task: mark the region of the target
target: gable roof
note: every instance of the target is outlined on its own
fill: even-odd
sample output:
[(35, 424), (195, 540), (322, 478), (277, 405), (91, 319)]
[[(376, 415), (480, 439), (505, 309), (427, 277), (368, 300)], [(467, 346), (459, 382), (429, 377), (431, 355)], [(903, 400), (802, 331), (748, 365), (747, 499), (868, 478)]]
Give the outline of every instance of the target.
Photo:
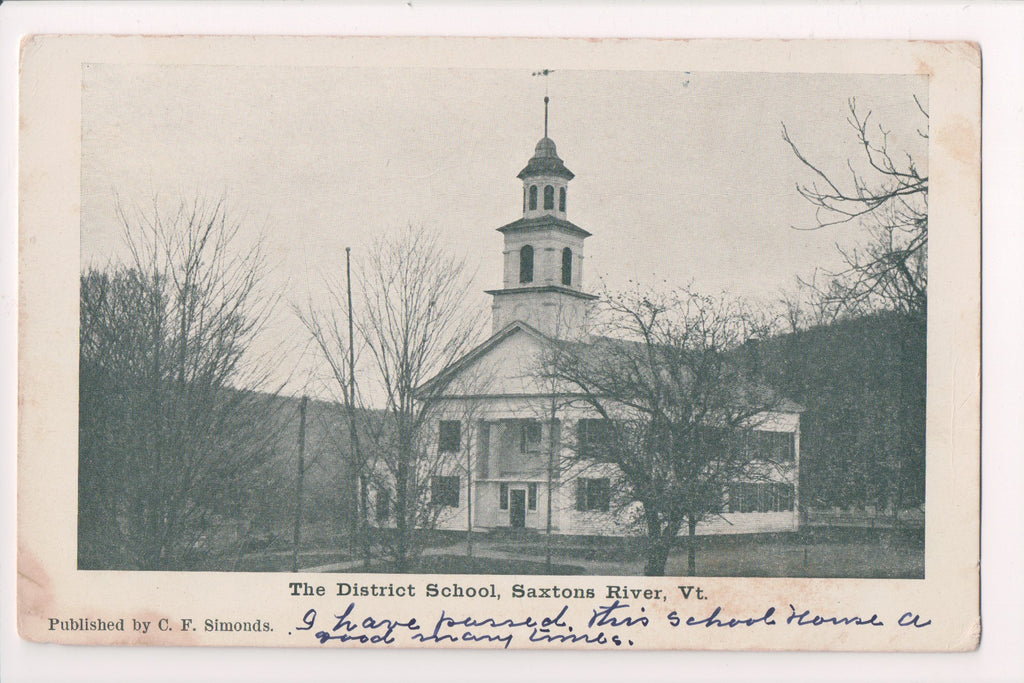
[[(421, 395), (446, 386), (468, 367), (516, 334), (523, 333), (544, 345), (556, 347), (567, 346), (583, 349), (597, 349), (602, 345), (640, 345), (636, 342), (603, 336), (592, 337), (587, 341), (569, 341), (552, 338), (533, 327), (521, 321), (513, 321), (444, 369), (417, 389), (417, 394)], [(767, 409), (771, 412), (790, 413), (801, 413), (806, 409), (796, 402), (781, 396), (776, 396), (776, 402)]]
[(496, 347), (510, 337), (520, 332), (524, 333), (545, 344), (551, 344), (554, 340), (533, 327), (522, 321), (513, 321), (442, 370), (436, 375), (419, 386), (415, 391), (418, 396), (435, 389), (446, 384), (456, 376), (464, 369)]
[[(764, 382), (756, 378), (752, 378), (744, 374), (737, 385), (742, 390), (750, 390), (770, 393), (773, 398), (771, 405), (765, 407), (766, 412), (791, 413), (801, 413), (806, 411), (805, 407), (799, 403), (779, 394)], [(627, 350), (634, 353), (639, 352), (643, 354), (646, 350), (646, 345), (643, 341), (630, 340), (607, 336), (592, 335), (587, 342), (566, 342), (580, 349), (599, 351), (602, 347), (612, 349)], [(737, 363), (736, 352), (744, 347), (721, 352), (726, 359), (733, 363)], [(744, 399), (735, 405), (754, 407), (748, 400)], [(657, 349), (668, 349), (665, 345), (655, 344), (651, 347)], [(607, 362), (608, 358), (602, 358), (598, 362)]]

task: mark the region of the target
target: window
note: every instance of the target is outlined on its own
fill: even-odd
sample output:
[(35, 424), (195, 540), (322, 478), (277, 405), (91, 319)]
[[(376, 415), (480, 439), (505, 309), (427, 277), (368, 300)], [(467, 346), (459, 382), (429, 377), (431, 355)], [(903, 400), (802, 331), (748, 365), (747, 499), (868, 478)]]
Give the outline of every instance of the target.
[(526, 212), (527, 208), (527, 189), (524, 185), (523, 192), (523, 209), (524, 213)]
[(562, 250), (562, 285), (571, 285), (572, 279), (572, 250), (567, 247)]
[(433, 476), (431, 479), (431, 503), (438, 506), (455, 507), (459, 507), (460, 479), (458, 476)]
[(731, 429), (719, 427), (701, 427), (699, 436), (701, 448), (711, 452), (711, 457), (723, 457), (727, 450), (735, 450), (750, 459), (778, 463), (793, 462), (795, 455), (795, 434), (791, 432), (776, 432), (746, 429)]
[(538, 485), (535, 483), (529, 483), (527, 495), (528, 499), (528, 510), (537, 510), (537, 499)]
[(459, 452), (461, 445), (461, 423), (458, 421), (452, 421), (444, 420), (439, 422), (439, 436), (438, 451), (442, 453)]
[(728, 487), (722, 487), (708, 493), (708, 511), (713, 514), (721, 514), (726, 511), (725, 503), (728, 490)]
[(376, 518), (377, 522), (383, 522), (387, 521), (390, 515), (390, 498), (388, 488), (378, 488), (376, 496)]
[(501, 510), (507, 510), (509, 507), (509, 487), (507, 483), (501, 483), (500, 486), (499, 496), (500, 498), (499, 502), (499, 506)]
[(744, 430), (738, 436), (740, 446), (749, 457), (753, 459), (774, 462), (793, 462), (795, 455), (795, 435), (791, 432), (775, 432), (755, 430)]
[(706, 457), (712, 459), (723, 458), (728, 448), (732, 448), (730, 437), (735, 435), (734, 431), (730, 429), (721, 427), (709, 427), (703, 426), (698, 428), (697, 434), (698, 446), (704, 453), (707, 453)]
[(549, 210), (554, 209), (554, 189), (551, 185), (547, 185), (544, 189), (544, 209)]
[(757, 512), (792, 511), (794, 504), (794, 490), (792, 484), (784, 483), (733, 483), (728, 486), (729, 512)]
[(768, 449), (771, 455), (770, 460), (777, 462), (792, 462), (795, 457), (795, 434), (788, 432), (758, 432), (764, 435), (769, 444)]
[(608, 511), (610, 506), (610, 483), (608, 478), (582, 478), (577, 480), (576, 510), (581, 511)]
[(745, 484), (735, 483), (728, 486), (728, 511), (733, 513), (742, 512), (751, 512), (756, 506), (756, 492), (753, 484)]
[(541, 424), (536, 420), (524, 420), (520, 428), (520, 449), (521, 453), (535, 452), (540, 450), (541, 442)]
[(559, 209), (562, 213), (566, 211), (566, 188), (562, 186), (559, 190)]
[(578, 453), (580, 457), (601, 461), (608, 461), (608, 449), (613, 437), (610, 421), (603, 419), (580, 419), (577, 424)]
[(526, 245), (520, 249), (520, 283), (529, 283), (533, 281), (533, 261), (534, 254), (532, 246)]
[(529, 210), (537, 210), (537, 201), (538, 193), (537, 186), (534, 185), (529, 188)]

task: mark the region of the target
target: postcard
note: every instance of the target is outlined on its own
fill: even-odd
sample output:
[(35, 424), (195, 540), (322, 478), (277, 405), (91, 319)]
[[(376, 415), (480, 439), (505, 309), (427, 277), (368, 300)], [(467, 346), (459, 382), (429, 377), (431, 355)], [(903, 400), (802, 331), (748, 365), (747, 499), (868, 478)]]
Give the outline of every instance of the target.
[(980, 393), (980, 53), (976, 44), (928, 42), (38, 35), (23, 41), (20, 80), (20, 270), (18, 492), (18, 622), (23, 639), (66, 644), (401, 648), (946, 651), (974, 649), (979, 643)]

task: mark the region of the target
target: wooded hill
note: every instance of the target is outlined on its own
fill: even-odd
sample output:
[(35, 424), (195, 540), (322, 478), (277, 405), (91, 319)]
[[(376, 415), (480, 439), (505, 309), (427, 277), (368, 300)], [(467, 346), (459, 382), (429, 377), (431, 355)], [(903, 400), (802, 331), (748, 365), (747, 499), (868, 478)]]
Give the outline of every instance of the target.
[(747, 357), (754, 370), (786, 396), (807, 408), (801, 419), (801, 497), (803, 508), (859, 508), (873, 505), (879, 510), (897, 509), (904, 510), (923, 505), (925, 496), (926, 340), (924, 324), (888, 311), (797, 331), (747, 346)]

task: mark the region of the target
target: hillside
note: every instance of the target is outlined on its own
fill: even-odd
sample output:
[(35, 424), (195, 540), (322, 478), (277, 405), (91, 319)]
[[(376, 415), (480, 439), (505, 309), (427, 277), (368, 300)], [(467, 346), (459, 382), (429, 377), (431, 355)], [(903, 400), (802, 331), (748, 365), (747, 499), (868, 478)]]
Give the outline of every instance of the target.
[(893, 502), (902, 510), (924, 503), (926, 391), (926, 343), (924, 329), (892, 313), (877, 313), (782, 335), (760, 345), (761, 349), (748, 349), (748, 357), (762, 376), (789, 398), (803, 405), (801, 451), (801, 491), (805, 506), (817, 508), (874, 506), (886, 510)]

